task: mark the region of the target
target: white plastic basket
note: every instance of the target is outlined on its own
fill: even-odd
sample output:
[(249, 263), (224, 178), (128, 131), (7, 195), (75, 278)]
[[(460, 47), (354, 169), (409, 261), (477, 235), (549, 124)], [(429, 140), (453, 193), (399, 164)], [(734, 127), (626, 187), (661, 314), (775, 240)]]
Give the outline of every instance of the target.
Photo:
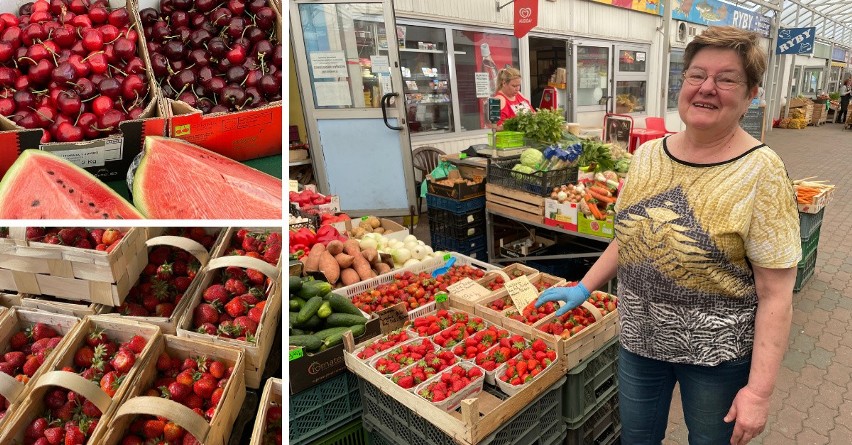
[[(449, 412), (458, 408), (463, 400), (474, 397), (481, 392), (484, 384), (485, 371), (474, 364), (467, 362), (461, 362), (457, 364), (467, 371), (472, 368), (477, 368), (482, 371), (482, 375), (458, 392), (437, 403), (426, 400), (437, 407)], [(420, 398), (420, 391), (428, 387), (431, 383), (439, 380), (441, 375), (447, 373), (451, 372), (454, 365), (439, 373), (415, 387), (415, 392)]]
[[(454, 257), (455, 261), (454, 265), (468, 265), (477, 267), (486, 271), (493, 270), (499, 270), (498, 267), (452, 251), (443, 257), (420, 262), (411, 266), (400, 268), (373, 278), (338, 289), (335, 292), (346, 296), (351, 299), (357, 295), (375, 288), (380, 285), (393, 282), (396, 274), (402, 273), (408, 271), (415, 274), (422, 272), (432, 272), (444, 266), (450, 257)], [(419, 316), (426, 314), (435, 310), (435, 302), (433, 301), (408, 312), (409, 320), (413, 320)]]

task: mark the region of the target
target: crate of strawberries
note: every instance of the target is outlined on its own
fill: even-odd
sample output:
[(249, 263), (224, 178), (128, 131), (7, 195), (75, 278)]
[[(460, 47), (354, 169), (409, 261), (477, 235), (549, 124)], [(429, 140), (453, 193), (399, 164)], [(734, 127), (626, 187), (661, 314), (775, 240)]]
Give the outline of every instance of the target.
[(277, 378), (269, 378), (264, 386), (259, 403), (259, 411), (255, 420), (249, 445), (267, 445), (271, 443), (278, 445), (282, 444), (283, 424), (283, 415), (282, 417), (283, 405), (282, 380)]
[(453, 411), (460, 405), (462, 400), (473, 397), (482, 391), (485, 373), (481, 368), (472, 363), (462, 362), (438, 373), (415, 388), (414, 392), (437, 407), (446, 411)]
[(553, 366), (558, 359), (557, 351), (548, 346), (546, 342), (541, 339), (537, 339), (531, 342), (530, 347), (523, 350), (516, 356), (508, 360), (495, 371), (496, 382), (501, 391), (511, 396), (519, 392), (524, 386), (532, 381), (547, 368)]

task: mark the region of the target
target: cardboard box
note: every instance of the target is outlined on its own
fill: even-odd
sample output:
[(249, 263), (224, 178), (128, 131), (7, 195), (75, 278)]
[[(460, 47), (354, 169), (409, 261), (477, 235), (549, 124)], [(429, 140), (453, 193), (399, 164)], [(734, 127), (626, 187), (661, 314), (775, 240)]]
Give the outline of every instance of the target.
[(446, 178), (451, 179), (457, 179), (462, 178), (468, 180), (474, 181), (474, 184), (470, 185), (466, 182), (462, 182), (456, 183), (451, 186), (435, 182), (431, 177), (427, 175), (427, 184), (428, 192), (434, 195), (446, 197), (457, 200), (463, 200), (483, 196), (485, 193), (485, 186), (484, 175), (476, 176), (463, 176), (459, 170), (451, 170)]
[[(389, 219), (380, 218), (381, 226), (385, 231), (382, 235), (388, 238), (401, 241), (410, 234), (409, 230), (403, 226)], [(355, 227), (357, 227), (361, 220), (367, 217), (361, 217), (363, 218), (339, 222), (330, 224), (342, 233)]]
[(586, 218), (582, 212), (578, 212), (578, 227), (577, 231), (581, 233), (603, 237), (610, 238), (614, 238), (614, 219), (613, 215), (607, 215), (606, 220), (599, 220)]
[[(123, 180), (134, 158), (141, 152), (145, 136), (164, 136), (166, 132), (166, 120), (159, 112), (157, 101), (159, 87), (151, 77), (148, 81), (150, 99), (139, 119), (124, 121), (119, 124), (119, 132), (110, 136), (89, 141), (74, 142), (70, 143), (58, 142), (40, 143), (44, 130), (40, 129), (24, 129), (5, 117), (0, 116), (0, 177), (4, 175), (23, 149), (38, 149), (50, 152), (67, 160), (85, 169), (97, 177), (105, 181)], [(0, 3), (0, 13), (8, 12), (18, 16), (18, 7), (28, 0), (18, 0)], [(136, 20), (132, 2), (127, 4), (131, 19), (131, 25), (138, 30), (141, 26)], [(147, 61), (147, 50), (141, 39), (137, 47), (137, 55)], [(110, 8), (125, 7), (125, 0), (109, 0)]]
[(546, 225), (559, 227), (565, 230), (573, 231), (577, 231), (578, 219), (578, 204), (573, 202), (568, 202), (560, 203), (556, 200), (545, 198), (545, 207), (544, 222)]
[[(290, 347), (289, 372), (289, 390), (291, 395), (312, 387), (337, 375), (346, 370), (343, 353), (344, 349), (343, 343), (325, 350), (314, 354), (304, 354), (293, 353), (301, 348)], [(367, 321), (365, 333), (355, 340), (360, 343), (373, 338), (381, 334), (381, 324), (379, 318), (374, 318)]]
[[(203, 115), (200, 110), (194, 108), (183, 102), (165, 98), (162, 102), (163, 113), (168, 119), (168, 136), (185, 140), (222, 155), (238, 161), (243, 161), (263, 157), (283, 154), (283, 120), (282, 101), (278, 100), (257, 108), (234, 112)], [(277, 14), (277, 25), (276, 36), (284, 45), (280, 9), (270, 0), (268, 3)], [(159, 10), (159, 0), (139, 0), (139, 10), (149, 7)]]

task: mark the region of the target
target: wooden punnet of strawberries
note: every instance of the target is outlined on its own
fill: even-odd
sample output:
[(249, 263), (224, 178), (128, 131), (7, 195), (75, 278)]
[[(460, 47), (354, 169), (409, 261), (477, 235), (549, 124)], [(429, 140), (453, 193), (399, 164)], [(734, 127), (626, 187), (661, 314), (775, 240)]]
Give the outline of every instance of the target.
[(253, 257), (260, 259), (274, 266), (278, 265), (281, 258), (283, 239), (281, 233), (272, 231), (259, 231), (242, 228), (236, 231), (231, 238), (228, 248), (226, 248), (224, 255), (237, 255)]
[(494, 345), (503, 338), (507, 338), (510, 334), (508, 330), (491, 325), (484, 329), (467, 335), (462, 342), (453, 347), (452, 351), (457, 356), (466, 360), (474, 360), (476, 356)]
[(356, 356), (360, 359), (368, 359), (399, 344), (417, 338), (411, 331), (400, 329), (392, 332), (369, 343), (360, 350)]
[[(3, 354), (0, 364), (0, 371), (25, 384), (29, 381), (42, 365), (45, 360), (61, 341), (63, 337), (51, 327), (43, 323), (37, 323), (13, 334), (9, 341), (9, 351)], [(0, 395), (0, 420), (4, 417), (13, 402)]]
[(478, 332), (486, 328), (486, 322), (480, 317), (463, 317), (461, 314), (469, 315), (465, 313), (459, 313), (458, 319), (455, 323), (432, 337), (434, 341), (440, 348), (448, 348), (458, 345), (463, 342), (466, 343), (466, 339)]
[(508, 360), (505, 364), (505, 368), (498, 370), (498, 379), (503, 382), (513, 386), (522, 385), (530, 381), (542, 372), (556, 360), (556, 352), (552, 349), (541, 339), (537, 339), (532, 342), (531, 347), (522, 351), (520, 356)]
[(445, 273), (436, 277), (432, 277), (431, 273), (423, 272), (417, 274), (407, 271), (395, 274), (393, 281), (379, 285), (375, 288), (361, 293), (353, 297), (353, 303), (360, 309), (368, 314), (380, 311), (401, 302), (405, 303), (406, 310), (411, 311), (434, 301), (434, 295), (439, 292), (446, 291), (447, 287), (465, 278), (476, 280), (483, 277), (485, 271), (468, 265), (454, 265)]
[(25, 233), (27, 241), (39, 242), (49, 244), (62, 245), (86, 249), (92, 249), (100, 251), (111, 252), (118, 244), (125, 234), (118, 229), (112, 228), (101, 228), (89, 229), (81, 227), (69, 227), (65, 228), (55, 227), (27, 227)]
[[(86, 443), (98, 424), (102, 413), (93, 403), (73, 391), (63, 388), (53, 386), (46, 391), (43, 399), (44, 411), (29, 423), (24, 433), (25, 443), (81, 445)], [(76, 373), (88, 380), (95, 382), (108, 396), (113, 397), (138, 359), (148, 343), (147, 339), (139, 335), (134, 336), (124, 343), (118, 344), (107, 336), (103, 330), (95, 329), (87, 335), (84, 342), (74, 351), (72, 363), (62, 366), (61, 370)]]
[(373, 368), (383, 375), (389, 375), (394, 373), (407, 366), (411, 365), (425, 357), (427, 353), (436, 351), (438, 347), (428, 338), (423, 338), (399, 345), (380, 357), (373, 361)]
[[(156, 359), (156, 376), (142, 395), (170, 399), (189, 408), (209, 422), (213, 419), (220, 401), (223, 396), (228, 381), (235, 369), (224, 361), (204, 356), (196, 356), (181, 358), (164, 350)], [(131, 423), (120, 444), (171, 443), (185, 445), (201, 445), (199, 441), (175, 422), (163, 417), (147, 415), (139, 415)]]
[(421, 337), (431, 336), (436, 334), (454, 324), (459, 323), (466, 324), (469, 319), (469, 314), (462, 312), (449, 311), (445, 309), (441, 309), (433, 314), (429, 314), (415, 318), (408, 328), (413, 330)]
[[(423, 383), (417, 390), (417, 394), (429, 401), (433, 403), (439, 403), (448, 399), (461, 392), (468, 392), (464, 390), (470, 386), (477, 385), (481, 391), (484, 374), (482, 369), (474, 365), (466, 365), (460, 364), (454, 366), (448, 370), (441, 372), (436, 379), (427, 383)], [(453, 409), (453, 406), (448, 406), (447, 409)]]
[(528, 325), (532, 325), (548, 316), (556, 311), (559, 306), (553, 302), (547, 302), (540, 307), (536, 308), (535, 305), (535, 301), (533, 301), (523, 308), (523, 309), (520, 313), (515, 309), (506, 311), (504, 315), (511, 319), (516, 320)]
[(411, 389), (452, 365), (458, 362), (458, 357), (448, 350), (440, 350), (433, 352), (427, 352), (423, 359), (419, 360), (413, 365), (395, 373), (391, 376), (391, 380), (402, 388)]
[(529, 342), (522, 336), (514, 333), (513, 335), (500, 338), (497, 344), (483, 352), (476, 354), (474, 363), (487, 371), (494, 371), (498, 366), (519, 354), (523, 350), (529, 347)]

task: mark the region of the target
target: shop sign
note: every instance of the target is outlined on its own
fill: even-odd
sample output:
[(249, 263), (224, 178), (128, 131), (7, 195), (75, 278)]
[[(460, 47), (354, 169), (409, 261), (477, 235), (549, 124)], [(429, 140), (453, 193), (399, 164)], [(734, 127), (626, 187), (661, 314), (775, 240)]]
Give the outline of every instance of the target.
[[(716, 0), (701, 0), (695, 3), (689, 0), (673, 1), (672, 19), (679, 20), (706, 26), (732, 26), (757, 33), (763, 37), (770, 37), (771, 22), (770, 18), (744, 8)], [(661, 4), (659, 14), (664, 14), (664, 9)]]
[(515, 37), (520, 38), (524, 36), (537, 25), (538, 17), (538, 0), (515, 0), (514, 5), (514, 33)]
[(832, 60), (836, 61), (845, 62), (847, 58), (847, 54), (844, 48), (838, 48), (834, 47), (832, 53)]
[(662, 10), (662, 5), (658, 5), (658, 0), (651, 0), (636, 2), (632, 0), (592, 0), (592, 1), (630, 10), (653, 14), (659, 14), (658, 9)]
[(815, 34), (815, 27), (809, 27), (807, 28), (780, 28), (779, 31), (776, 49), (776, 54), (812, 54), (814, 50)]

